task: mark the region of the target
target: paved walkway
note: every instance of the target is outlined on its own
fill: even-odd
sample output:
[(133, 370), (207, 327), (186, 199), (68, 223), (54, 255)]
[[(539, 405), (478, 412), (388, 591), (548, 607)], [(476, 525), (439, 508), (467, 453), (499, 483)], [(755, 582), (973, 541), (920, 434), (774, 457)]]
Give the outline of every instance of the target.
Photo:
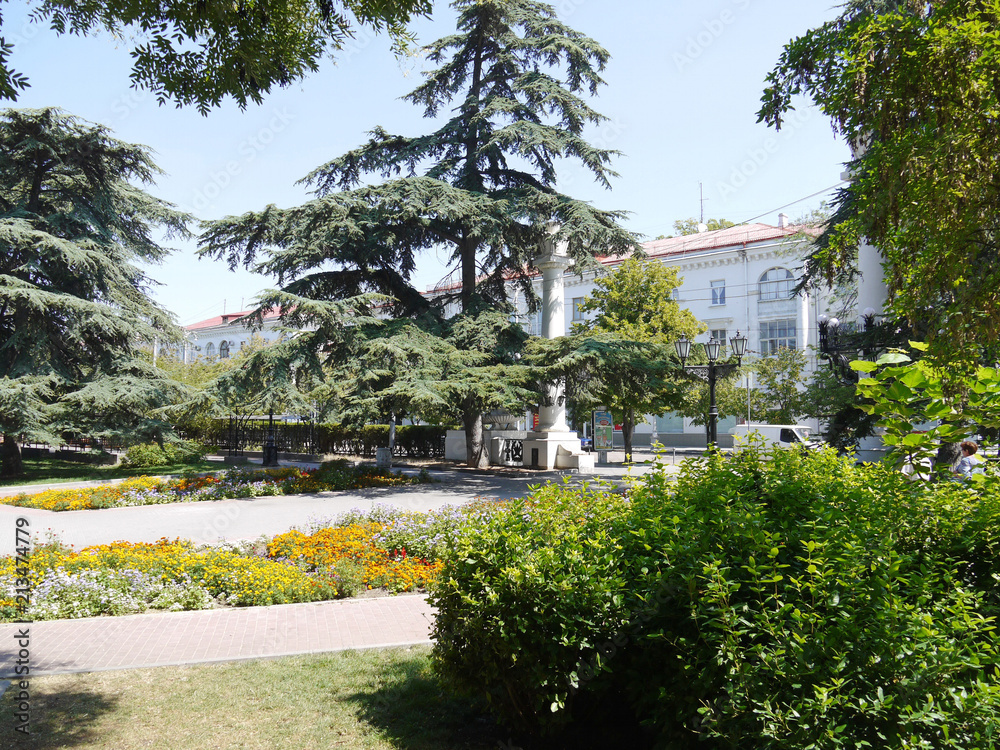
[(433, 612), (423, 595), (401, 595), (389, 597), (345, 599), (337, 601), (257, 607), (161, 613), (0, 625), (0, 678), (13, 678), (19, 657), (18, 635), (28, 631), (27, 658), (31, 676), (204, 663), (372, 648), (429, 644)]
[[(26, 624), (0, 624), (0, 695), (6, 687), (2, 678), (13, 678), (20, 652), (19, 636), (28, 629), (28, 664), (31, 676), (200, 663), (429, 643), (434, 612), (423, 595), (401, 595), (392, 597), (349, 599), (329, 602), (49, 621)], [(119, 539), (142, 541), (176, 535), (201, 541), (255, 537), (261, 533), (276, 534), (310, 518), (383, 502), (411, 509), (423, 509), (467, 502), (478, 496), (509, 497), (524, 495), (531, 485), (566, 478), (548, 471), (506, 477), (450, 471), (436, 473), (439, 483), (357, 493), (321, 493), (317, 495), (148, 506), (129, 508), (56, 513), (0, 505), (0, 554), (11, 554), (17, 517), (29, 517), (33, 532), (49, 527), (59, 530), (61, 539), (81, 546)], [(569, 476), (574, 481), (596, 479), (617, 480), (649, 470), (641, 465), (627, 469), (620, 466), (599, 467), (597, 475)]]

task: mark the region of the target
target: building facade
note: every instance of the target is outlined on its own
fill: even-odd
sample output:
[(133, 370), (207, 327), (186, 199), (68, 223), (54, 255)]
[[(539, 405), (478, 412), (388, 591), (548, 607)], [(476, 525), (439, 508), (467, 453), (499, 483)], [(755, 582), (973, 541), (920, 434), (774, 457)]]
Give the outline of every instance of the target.
[(247, 318), (253, 311), (245, 311), (219, 315), (185, 327), (185, 340), (183, 344), (172, 349), (172, 354), (188, 364), (199, 359), (210, 361), (217, 359), (227, 359), (249, 344), (255, 338), (267, 344), (277, 340), (282, 336), (278, 329), (279, 319), (277, 311), (273, 310), (264, 315), (263, 326), (259, 331), (249, 328)]
[[(827, 294), (794, 294), (815, 229), (811, 227), (790, 225), (782, 214), (778, 226), (751, 224), (643, 243), (648, 262), (657, 262), (676, 268), (681, 282), (674, 299), (704, 324), (708, 330), (696, 340), (703, 343), (711, 336), (727, 344), (738, 331), (748, 338), (748, 357), (770, 353), (781, 347), (798, 348), (806, 354), (810, 372), (816, 368), (817, 316), (831, 313)], [(647, 415), (647, 423), (636, 426), (635, 444), (648, 444), (655, 429), (658, 440), (666, 445), (704, 445), (705, 427), (675, 413), (657, 416)], [(571, 270), (565, 273), (566, 331), (586, 318), (580, 304), (595, 290), (595, 273), (579, 275)], [(519, 319), (529, 334), (540, 334), (539, 313), (528, 313), (525, 300), (514, 297)], [(600, 258), (602, 268), (611, 273), (625, 259), (621, 257)], [(732, 416), (719, 422), (719, 436), (723, 436), (742, 419)], [(540, 278), (534, 278), (535, 292), (541, 295)], [(753, 384), (746, 375), (741, 383), (752, 388)], [(805, 421), (813, 429), (819, 425)]]

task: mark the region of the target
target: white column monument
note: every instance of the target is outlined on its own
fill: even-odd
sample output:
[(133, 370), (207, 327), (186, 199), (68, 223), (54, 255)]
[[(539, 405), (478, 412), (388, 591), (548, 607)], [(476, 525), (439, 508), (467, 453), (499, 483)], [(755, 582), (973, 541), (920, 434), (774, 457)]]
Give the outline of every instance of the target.
[[(548, 385), (548, 405), (540, 406), (538, 431), (529, 432), (523, 443), (523, 465), (546, 469), (561, 468), (571, 468), (586, 472), (592, 472), (594, 466), (593, 455), (582, 451), (580, 438), (576, 432), (571, 431), (566, 421), (566, 409), (564, 397), (564, 383), (559, 382)], [(557, 245), (550, 239), (542, 243), (540, 255), (535, 259), (535, 265), (542, 273), (542, 335), (549, 340), (565, 335), (564, 272), (573, 265), (573, 260), (568, 257), (565, 245)]]

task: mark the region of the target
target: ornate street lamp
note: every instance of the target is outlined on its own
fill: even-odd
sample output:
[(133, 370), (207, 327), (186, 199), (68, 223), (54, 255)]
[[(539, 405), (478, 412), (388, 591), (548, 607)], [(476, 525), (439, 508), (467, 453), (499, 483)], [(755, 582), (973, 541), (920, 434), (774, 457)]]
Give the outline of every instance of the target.
[(709, 365), (688, 365), (684, 364), (690, 353), (691, 343), (684, 334), (675, 343), (675, 350), (685, 371), (708, 382), (710, 403), (708, 417), (708, 436), (709, 448), (714, 450), (717, 445), (717, 431), (718, 413), (716, 401), (716, 381), (718, 376), (726, 376), (741, 368), (742, 358), (746, 352), (747, 338), (738, 331), (730, 340), (732, 351), (738, 362), (721, 364), (717, 363), (722, 344), (712, 336), (704, 346)]

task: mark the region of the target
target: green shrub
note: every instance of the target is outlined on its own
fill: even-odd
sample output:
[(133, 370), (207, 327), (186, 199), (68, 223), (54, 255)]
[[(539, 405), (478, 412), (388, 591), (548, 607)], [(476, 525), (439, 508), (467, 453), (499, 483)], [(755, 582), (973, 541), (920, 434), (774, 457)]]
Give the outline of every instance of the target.
[(161, 466), (168, 463), (166, 453), (159, 446), (154, 443), (135, 445), (128, 448), (121, 462), (123, 466), (133, 468), (146, 468), (154, 466)]
[(154, 443), (131, 446), (127, 449), (122, 461), (123, 466), (134, 468), (144, 468), (191, 463), (199, 461), (207, 454), (208, 449), (200, 444), (192, 441), (182, 441), (173, 443), (165, 443), (163, 449)]
[(179, 442), (169, 443), (165, 443), (164, 450), (168, 464), (174, 464), (195, 463), (201, 461), (209, 452), (209, 448), (197, 442), (185, 440)]
[(620, 536), (627, 503), (622, 497), (602, 489), (551, 485), (535, 490), (531, 496), (474, 516), (459, 528), (445, 561), (445, 567), (429, 597), (437, 609), (434, 650), (438, 674), (458, 692), (483, 695), (495, 711), (510, 723), (531, 728), (560, 713), (573, 692), (572, 677), (581, 653), (614, 636), (627, 619), (630, 602)]
[[(633, 581), (648, 583), (643, 594), (657, 604), (645, 621), (642, 645), (624, 652), (614, 676), (668, 747), (688, 747), (697, 735), (717, 747), (794, 748), (879, 747), (993, 747), (1000, 695), (992, 685), (1000, 667), (997, 638), (984, 609), (984, 594), (963, 577), (969, 551), (957, 543), (974, 511), (975, 496), (954, 484), (930, 488), (909, 483), (900, 474), (881, 465), (859, 468), (832, 453), (778, 452), (766, 463), (753, 454), (689, 465), (673, 489), (654, 479), (633, 494), (633, 517), (646, 531), (642, 545), (629, 545)], [(636, 576), (636, 566), (656, 572), (654, 576)]]
[(465, 527), (448, 555), (434, 599), (439, 611), (434, 655), (440, 672), (455, 688), (484, 695), (503, 720), (537, 729), (569, 720), (579, 694), (625, 697), (666, 748), (946, 748), (993, 748), (1000, 724), (1000, 656), (992, 616), (997, 601), (998, 485), (987, 482), (975, 489), (949, 482), (934, 486), (909, 483), (898, 473), (881, 466), (859, 467), (831, 452), (778, 451), (768, 462), (752, 451), (688, 463), (675, 481), (655, 471), (631, 491), (629, 501), (588, 497), (567, 488), (546, 489), (486, 521)]

